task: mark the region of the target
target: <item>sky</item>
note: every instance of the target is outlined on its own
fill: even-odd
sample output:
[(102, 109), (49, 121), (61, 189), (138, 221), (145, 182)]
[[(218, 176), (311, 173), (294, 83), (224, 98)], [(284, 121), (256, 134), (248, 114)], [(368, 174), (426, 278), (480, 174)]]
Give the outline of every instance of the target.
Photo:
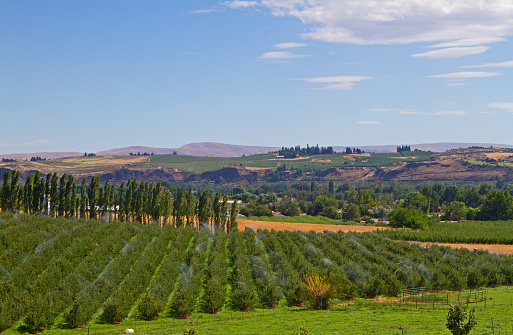
[(263, 146), (329, 145), (346, 146), (449, 142), (513, 144), (513, 0), (277, 0), (233, 1), (189, 0), (143, 1), (123, 0), (53, 1), (0, 0), (0, 150), (1, 154), (62, 151), (95, 152), (134, 145), (175, 148), (188, 143), (207, 142)]

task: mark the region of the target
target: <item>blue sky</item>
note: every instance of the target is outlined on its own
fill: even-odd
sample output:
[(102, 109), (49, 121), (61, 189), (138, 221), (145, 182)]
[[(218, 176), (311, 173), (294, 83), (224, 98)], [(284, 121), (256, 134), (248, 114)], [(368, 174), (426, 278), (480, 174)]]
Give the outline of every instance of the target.
[(442, 1), (409, 0), (351, 1), (347, 0), (169, 1), (46, 1), (0, 0), (0, 153), (55, 151), (95, 152), (112, 148), (136, 145), (159, 147), (178, 147), (187, 143), (208, 141), (243, 145), (287, 146), (312, 144), (341, 146), (352, 145), (409, 144), (435, 142), (477, 142), (513, 144), (513, 2), (504, 0)]

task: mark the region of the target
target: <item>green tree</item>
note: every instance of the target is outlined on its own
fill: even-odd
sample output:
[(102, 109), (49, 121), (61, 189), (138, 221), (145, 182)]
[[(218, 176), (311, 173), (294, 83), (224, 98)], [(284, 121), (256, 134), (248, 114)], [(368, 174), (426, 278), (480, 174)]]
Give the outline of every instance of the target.
[(508, 191), (497, 191), (495, 190), (488, 193), (479, 213), (477, 219), (486, 220), (508, 220), (513, 219), (513, 198)]
[(86, 179), (84, 178), (83, 177), (81, 186), (80, 205), (80, 217), (82, 218), (86, 218), (87, 207), (88, 203), (87, 188)]
[(74, 177), (70, 174), (66, 187), (66, 217), (73, 217), (75, 214), (77, 207), (76, 208), (77, 196), (77, 186)]
[(430, 223), (430, 218), (423, 212), (419, 210), (412, 208), (399, 208), (391, 212), (390, 217), (390, 227), (402, 228), (401, 227), (417, 229), (427, 229)]
[(89, 214), (90, 219), (97, 219), (98, 217), (97, 212), (97, 208), (99, 200), (99, 196), (100, 180), (98, 176), (93, 176), (90, 183), (88, 191), (89, 209)]
[(430, 211), (429, 205), (430, 203), (427, 197), (422, 194), (418, 192), (413, 192), (408, 194), (404, 200), (403, 205), (403, 207), (417, 209), (427, 213)]
[(192, 226), (194, 223), (194, 219), (196, 212), (196, 199), (193, 194), (191, 188), (187, 194), (186, 203), (186, 218), (187, 226)]
[(234, 200), (231, 206), (230, 215), (230, 219), (229, 223), (227, 227), (227, 231), (229, 232), (235, 229), (237, 229), (237, 213), (238, 215), (237, 208), (237, 200)]
[(185, 190), (181, 189), (178, 197), (175, 203), (174, 210), (175, 226), (180, 227), (184, 225), (184, 221), (186, 210), (186, 199)]
[(11, 193), (10, 195), (11, 190), (10, 185), (11, 174), (11, 170), (6, 170), (3, 176), (3, 182), (0, 196), (0, 206), (3, 212), (4, 211), (10, 210), (12, 209), (10, 205), (9, 201), (11, 198)]
[(59, 181), (59, 185), (58, 198), (59, 199), (58, 206), (58, 214), (59, 216), (63, 216), (67, 206), (66, 205), (66, 185), (67, 175), (66, 173), (61, 176), (61, 177)]
[(162, 200), (162, 187), (161, 182), (158, 182), (153, 191), (151, 206), (151, 209), (152, 221), (159, 221), (162, 214), (161, 210), (162, 208), (161, 204)]
[(163, 194), (161, 205), (161, 213), (164, 218), (164, 224), (167, 223), (169, 217), (172, 213), (173, 209), (173, 196), (170, 190), (166, 190)]
[(451, 303), (450, 307), (449, 312), (446, 317), (447, 321), (446, 325), (449, 330), (454, 335), (465, 335), (469, 334), (472, 329), (476, 326), (477, 322), (475, 315), (475, 309), (474, 309), (468, 313), (468, 320), (466, 324), (464, 323), (467, 318), (467, 313), (464, 307), (463, 307), (458, 304), (452, 305)]
[(353, 203), (352, 203), (348, 205), (346, 209), (346, 220), (351, 221), (359, 221), (360, 219), (360, 211), (359, 206)]
[(123, 181), (122, 184), (120, 186), (117, 198), (117, 204), (119, 211), (119, 216), (118, 220), (123, 221), (127, 220), (124, 217), (124, 216), (126, 204), (125, 193), (125, 184)]
[(458, 201), (453, 201), (447, 206), (445, 210), (445, 214), (444, 218), (453, 221), (458, 220), (458, 217), (465, 220), (468, 209), (465, 205), (465, 203)]
[(272, 216), (272, 212), (271, 211), (267, 206), (263, 205), (259, 205), (254, 208), (252, 212), (252, 215), (257, 216)]
[(54, 173), (51, 180), (50, 189), (50, 209), (52, 216), (55, 216), (59, 205), (59, 198), (58, 181), (58, 177), (57, 173)]
[(199, 223), (208, 224), (212, 215), (212, 207), (210, 203), (209, 192), (207, 188), (201, 195), (198, 206), (198, 219)]

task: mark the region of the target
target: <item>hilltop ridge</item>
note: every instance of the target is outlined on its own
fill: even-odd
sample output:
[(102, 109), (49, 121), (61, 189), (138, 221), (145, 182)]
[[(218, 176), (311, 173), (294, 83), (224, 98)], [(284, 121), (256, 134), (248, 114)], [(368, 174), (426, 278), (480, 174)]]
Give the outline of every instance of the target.
[[(279, 150), (282, 147), (254, 146), (228, 144), (213, 142), (199, 142), (197, 143), (191, 143), (175, 148), (163, 148), (143, 146), (132, 146), (112, 149), (96, 152), (96, 156), (127, 156), (131, 154), (145, 153), (159, 155), (173, 154), (175, 152), (180, 155), (199, 156), (226, 157), (239, 157), (272, 152)], [(439, 143), (408, 144), (412, 150), (419, 149), (417, 150), (436, 152), (444, 152), (448, 150), (473, 147), (513, 148), (513, 145), (504, 144), (482, 143), (458, 143), (443, 142)], [(33, 157), (40, 157), (44, 159), (57, 159), (69, 157), (76, 157), (83, 156), (85, 152), (37, 152), (33, 153), (0, 154), (0, 159), (29, 160)], [(357, 147), (366, 152), (383, 153), (396, 152), (397, 146), (406, 145), (404, 144), (365, 146), (348, 146), (352, 148)], [(345, 152), (346, 146), (332, 146), (336, 152)]]

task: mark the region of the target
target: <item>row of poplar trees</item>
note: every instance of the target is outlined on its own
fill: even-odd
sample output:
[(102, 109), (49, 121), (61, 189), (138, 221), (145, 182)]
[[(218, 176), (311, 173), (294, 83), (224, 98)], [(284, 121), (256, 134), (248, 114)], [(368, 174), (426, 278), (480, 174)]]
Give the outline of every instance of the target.
[(30, 176), (26, 181), (24, 185), (20, 183), (20, 171), (14, 170), (7, 170), (3, 177), (3, 183), (0, 189), (0, 207), (2, 211), (9, 211), (44, 214), (54, 216), (74, 217), (109, 220), (114, 219), (122, 221), (138, 221), (142, 223), (157, 222), (162, 224), (169, 223), (182, 226), (217, 225), (230, 231), (235, 225), (237, 213), (237, 205), (236, 201), (229, 205), (227, 196), (222, 196), (218, 191), (213, 198), (209, 195), (209, 189), (205, 190), (198, 199), (192, 190), (187, 191), (182, 189), (174, 195), (171, 191), (162, 187), (160, 182), (156, 183), (139, 182), (135, 179), (129, 179), (127, 183), (123, 182), (119, 187), (108, 181), (101, 185), (99, 177), (94, 175), (88, 184), (86, 178), (82, 179), (79, 195), (76, 179), (71, 175), (63, 174), (60, 178), (57, 173), (49, 174), (44, 177), (38, 172)]

